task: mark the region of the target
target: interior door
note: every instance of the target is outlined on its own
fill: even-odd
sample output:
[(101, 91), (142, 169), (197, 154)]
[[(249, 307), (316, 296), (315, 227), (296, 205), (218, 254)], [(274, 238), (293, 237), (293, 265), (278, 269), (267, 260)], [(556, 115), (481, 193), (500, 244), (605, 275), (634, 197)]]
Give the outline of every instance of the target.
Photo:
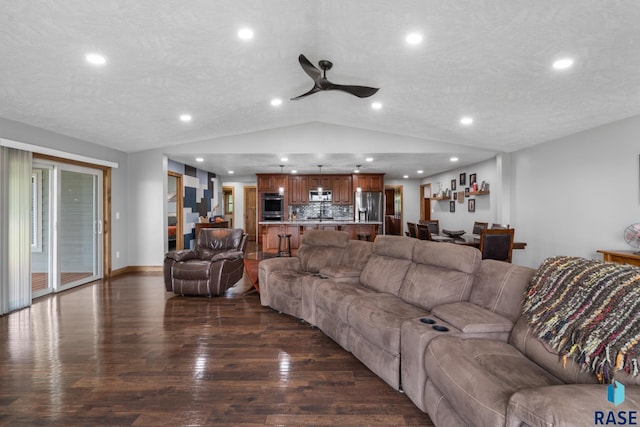
[(255, 186), (244, 186), (244, 230), (249, 236), (249, 240), (256, 241), (257, 235), (257, 192)]

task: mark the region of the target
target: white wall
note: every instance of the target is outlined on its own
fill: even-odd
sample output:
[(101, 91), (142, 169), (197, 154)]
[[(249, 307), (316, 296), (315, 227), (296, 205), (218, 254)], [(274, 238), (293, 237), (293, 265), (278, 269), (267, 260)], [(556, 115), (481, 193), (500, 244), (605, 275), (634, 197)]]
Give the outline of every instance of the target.
[(244, 186), (257, 186), (257, 182), (246, 182), (226, 181), (222, 177), (222, 186), (229, 187), (233, 187), (234, 201), (233, 224), (233, 228), (244, 228)]
[(537, 266), (547, 257), (560, 254), (602, 259), (597, 249), (630, 249), (623, 239), (623, 232), (627, 225), (640, 221), (639, 155), (640, 151), (640, 116), (627, 119), (513, 153), (513, 177), (514, 191), (513, 216), (517, 225), (517, 236), (528, 243), (526, 250), (518, 252), (514, 261), (524, 265)]
[[(486, 222), (510, 222), (501, 217), (498, 221), (498, 201), (501, 196), (501, 187), (498, 182), (497, 162), (495, 158), (474, 165), (453, 169), (448, 172), (424, 178), (421, 183), (431, 183), (432, 195), (438, 191), (438, 183), (442, 184), (442, 189), (451, 189), (451, 180), (456, 179), (456, 191), (464, 191), (465, 187), (469, 187), (469, 174), (476, 174), (478, 185), (483, 181), (489, 183), (490, 195), (476, 196), (465, 198), (464, 204), (455, 202), (455, 212), (451, 214), (448, 200), (431, 202), (431, 218), (440, 220), (440, 229), (457, 230), (464, 230), (470, 233), (475, 221)], [(468, 212), (468, 202), (469, 198), (475, 199), (475, 212)], [(459, 179), (460, 173), (466, 173), (466, 184), (461, 186)]]
[(149, 150), (141, 152), (129, 154), (129, 164), (130, 170), (127, 190), (129, 207), (128, 214), (129, 219), (128, 260), (128, 266), (160, 266), (164, 257), (167, 223), (166, 209), (167, 179), (167, 159), (160, 150)]
[[(128, 197), (127, 185), (128, 177), (128, 162), (126, 153), (88, 142), (9, 120), (0, 118), (0, 137), (29, 144), (45, 147), (69, 153), (117, 163), (119, 167), (112, 170), (112, 222), (111, 226), (112, 236), (112, 268), (115, 270), (128, 265), (128, 222), (125, 214), (128, 209), (127, 205)], [(120, 258), (116, 258), (116, 252), (120, 251)], [(120, 213), (120, 219), (116, 219), (116, 213)]]
[(402, 219), (403, 219), (401, 235), (403, 235), (407, 230), (406, 222), (418, 222), (420, 215), (420, 200), (419, 196), (420, 192), (420, 180), (416, 179), (385, 179), (384, 184), (392, 186), (402, 186), (403, 204), (402, 209)]

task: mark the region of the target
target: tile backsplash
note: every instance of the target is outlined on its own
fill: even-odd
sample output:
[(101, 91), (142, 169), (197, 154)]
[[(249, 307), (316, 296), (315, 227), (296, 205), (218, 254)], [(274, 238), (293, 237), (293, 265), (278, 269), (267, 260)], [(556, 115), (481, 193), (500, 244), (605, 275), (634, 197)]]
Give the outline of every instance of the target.
[(326, 203), (311, 203), (307, 205), (291, 206), (290, 205), (289, 212), (290, 217), (295, 211), (296, 219), (300, 220), (317, 218), (321, 217), (328, 218), (350, 220), (354, 219), (354, 211), (352, 205), (337, 205)]

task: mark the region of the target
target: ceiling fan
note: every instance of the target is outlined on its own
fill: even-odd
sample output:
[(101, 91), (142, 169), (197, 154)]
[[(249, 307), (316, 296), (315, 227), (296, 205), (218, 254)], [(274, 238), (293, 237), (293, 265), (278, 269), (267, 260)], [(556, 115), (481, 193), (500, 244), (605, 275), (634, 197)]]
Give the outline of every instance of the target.
[(340, 90), (351, 94), (360, 98), (365, 98), (373, 95), (380, 89), (366, 86), (346, 85), (341, 85), (330, 82), (326, 77), (326, 71), (332, 69), (333, 63), (327, 60), (320, 60), (318, 63), (322, 71), (316, 67), (302, 54), (300, 54), (298, 59), (300, 64), (303, 69), (314, 81), (314, 87), (306, 93), (290, 99), (292, 100), (296, 100), (320, 91), (333, 90)]

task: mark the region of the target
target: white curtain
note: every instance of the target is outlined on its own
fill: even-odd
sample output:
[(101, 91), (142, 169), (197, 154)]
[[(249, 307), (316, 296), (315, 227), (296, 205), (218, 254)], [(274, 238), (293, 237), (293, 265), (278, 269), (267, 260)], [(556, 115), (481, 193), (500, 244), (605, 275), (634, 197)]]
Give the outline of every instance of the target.
[(32, 305), (31, 304), (31, 242), (30, 238), (31, 226), (31, 170), (32, 152), (5, 147), (0, 147), (0, 315)]

